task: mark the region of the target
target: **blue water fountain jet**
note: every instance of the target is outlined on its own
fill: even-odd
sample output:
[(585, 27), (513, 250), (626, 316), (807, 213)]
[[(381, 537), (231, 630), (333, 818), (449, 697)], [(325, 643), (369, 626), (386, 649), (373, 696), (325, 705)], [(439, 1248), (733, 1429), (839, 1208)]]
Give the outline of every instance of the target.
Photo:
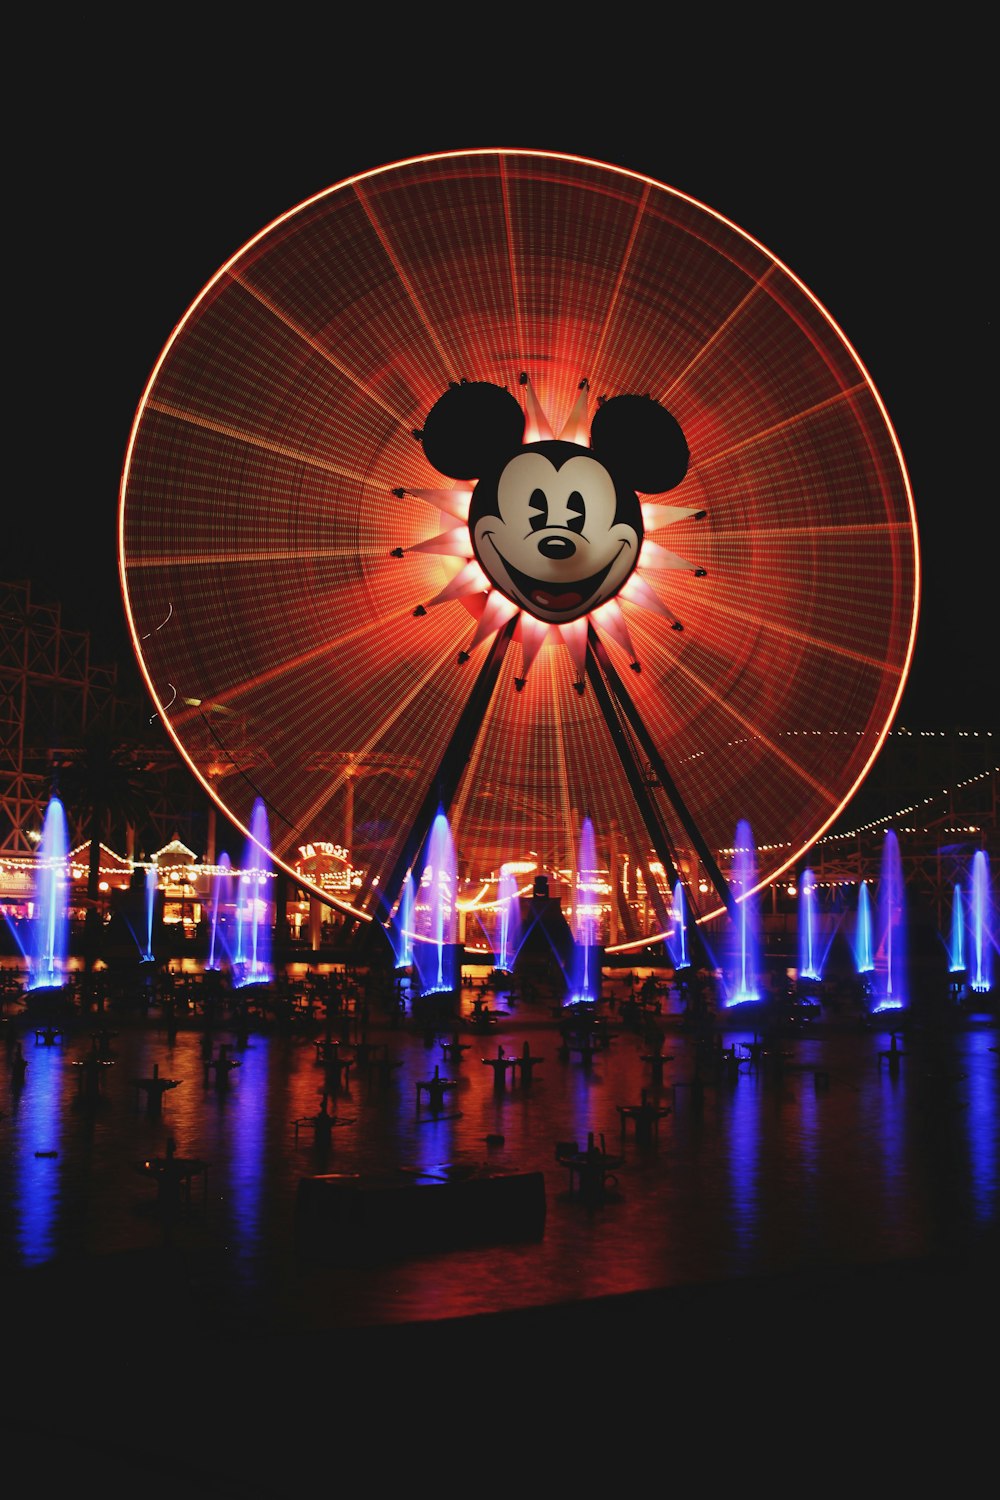
[(270, 924), (268, 920), (268, 896), (270, 873), (270, 862), (266, 852), (269, 846), (269, 829), (265, 803), (258, 797), (254, 804), (241, 874), (238, 904), (237, 949), (234, 964), (234, 981), (237, 988), (267, 983), (271, 979), (270, 956)]
[(806, 868), (803, 872), (799, 888), (799, 971), (801, 978), (813, 981), (822, 979), (822, 963), (818, 953), (818, 944), (815, 878), (812, 869)]
[[(419, 971), (430, 968), (426, 979), (421, 971), (422, 994), (453, 993), (455, 986), (455, 949), (454, 935), (457, 891), (456, 884), (457, 862), (448, 818), (443, 810), (439, 810), (433, 822), (428, 843), (428, 855), (420, 886), (421, 900), (425, 908), (428, 944), (421, 944), (421, 956), (414, 949), (414, 958)], [(421, 959), (424, 947), (430, 945), (430, 964)]]
[(32, 938), (26, 990), (54, 989), (64, 985), (67, 962), (69, 925), (67, 892), (68, 880), (66, 861), (68, 850), (67, 822), (62, 801), (55, 795), (50, 799), (45, 815), (36, 868)]
[(413, 928), (415, 904), (415, 885), (412, 871), (408, 871), (404, 882), (397, 909), (394, 925), (394, 944), (395, 966), (401, 969), (408, 968), (413, 962)]
[(575, 969), (568, 1004), (592, 1003), (599, 999), (600, 983), (598, 941), (600, 905), (597, 887), (596, 850), (593, 823), (588, 816), (582, 821), (574, 898), (574, 918), (575, 938), (574, 963)]
[(498, 891), (498, 917), (495, 950), (495, 961), (497, 969), (506, 973), (512, 972), (514, 962), (520, 943), (520, 905), (517, 875), (508, 862), (501, 869)]
[(221, 929), (220, 918), (224, 905), (229, 905), (231, 898), (231, 862), (227, 851), (222, 851), (219, 858), (219, 869), (213, 879), (209, 936), (209, 946), (205, 969), (210, 972), (221, 971), (224, 943)]
[(860, 977), (874, 972), (873, 927), (870, 896), (867, 883), (862, 882), (859, 887), (854, 952), (856, 970)]
[(737, 932), (737, 946), (733, 989), (728, 1003), (729, 1007), (761, 1000), (762, 992), (759, 977), (759, 958), (760, 940), (756, 896), (753, 890), (756, 880), (756, 849), (749, 821), (739, 820), (736, 830), (733, 871), (733, 881), (738, 907)]
[(972, 867), (970, 915), (971, 935), (971, 947), (968, 984), (974, 993), (986, 993), (992, 989), (993, 952), (996, 945), (996, 931), (993, 918), (993, 908), (988, 854), (983, 849), (974, 854)]
[(961, 883), (956, 882), (954, 888), (951, 918), (950, 940), (948, 945), (949, 965), (949, 972), (954, 975), (963, 974), (966, 969), (966, 955), (965, 951), (966, 923)]
[(874, 1011), (879, 1012), (901, 1008), (906, 1004), (906, 929), (905, 886), (897, 836), (893, 829), (887, 829), (884, 840), (881, 873), (878, 890), (875, 952)]
[(154, 963), (153, 938), (154, 920), (158, 887), (157, 869), (152, 865), (146, 870), (145, 881), (145, 944), (141, 954), (141, 963)]
[(678, 970), (690, 967), (691, 960), (688, 948), (687, 917), (686, 902), (682, 883), (678, 880), (674, 885), (672, 903), (672, 941), (667, 942), (674, 968)]

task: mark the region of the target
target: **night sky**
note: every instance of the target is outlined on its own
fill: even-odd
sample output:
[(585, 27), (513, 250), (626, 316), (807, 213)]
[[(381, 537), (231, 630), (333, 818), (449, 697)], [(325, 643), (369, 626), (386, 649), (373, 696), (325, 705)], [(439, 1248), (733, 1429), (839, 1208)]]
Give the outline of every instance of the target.
[(118, 489), (130, 426), (152, 366), (179, 318), (225, 259), (276, 216), (348, 175), (425, 151), (510, 146), (572, 152), (639, 171), (700, 200), (757, 238), (803, 280), (846, 333), (882, 396), (903, 449), (917, 509), (925, 581), (917, 653), (897, 724), (912, 728), (995, 727), (995, 479), (986, 464), (992, 417), (985, 398), (992, 303), (986, 292), (989, 239), (977, 186), (985, 176), (985, 113), (974, 81), (943, 93), (935, 82), (951, 62), (949, 41), (902, 55), (872, 51), (823, 77), (771, 63), (766, 73), (747, 64), (736, 87), (688, 55), (690, 78), (634, 60), (631, 73), (617, 60), (605, 78), (599, 47), (568, 91), (557, 59), (546, 53), (543, 76), (518, 77), (516, 109), (468, 70), (423, 86), (403, 44), (370, 82), (346, 87), (300, 44), (294, 73), (263, 42), (252, 66), (222, 68), (225, 40), (155, 76), (95, 61), (76, 67), (71, 37), (36, 97), (35, 112), (47, 125), (12, 160), (8, 208), (19, 268), (7, 309), (15, 333), (7, 442), (22, 455), (9, 469), (8, 504), (18, 517), (7, 531), (3, 577), (32, 579), (35, 601), (62, 604), (64, 625), (91, 630), (98, 659), (132, 661), (118, 591), (116, 536)]

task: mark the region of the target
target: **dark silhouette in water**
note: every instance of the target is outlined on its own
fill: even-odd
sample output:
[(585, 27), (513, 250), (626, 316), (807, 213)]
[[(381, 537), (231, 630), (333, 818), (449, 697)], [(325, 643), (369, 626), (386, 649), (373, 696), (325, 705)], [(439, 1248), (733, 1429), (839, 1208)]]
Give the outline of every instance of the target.
[(419, 1109), (421, 1093), (426, 1091), (431, 1109), (434, 1113), (439, 1112), (442, 1106), (445, 1093), (455, 1087), (455, 1081), (441, 1078), (439, 1072), (439, 1067), (435, 1066), (433, 1077), (417, 1083), (417, 1104)]
[(162, 1112), (162, 1105), (163, 1095), (168, 1091), (178, 1086), (180, 1080), (160, 1078), (159, 1063), (154, 1063), (152, 1077), (141, 1079), (135, 1081), (137, 1088), (146, 1092), (147, 1096), (147, 1113), (151, 1116), (159, 1116)]
[(317, 1149), (322, 1152), (326, 1151), (330, 1148), (334, 1119), (329, 1112), (329, 1096), (325, 1091), (322, 1096), (320, 1109), (314, 1118), (315, 1142)]
[(15, 1044), (11, 1064), (11, 1076), (12, 1086), (16, 1091), (24, 1087), (28, 1063), (24, 1055), (22, 1042), (18, 1040)]
[(228, 1089), (231, 1071), (240, 1066), (239, 1060), (229, 1058), (229, 1049), (227, 1044), (221, 1044), (217, 1057), (206, 1062), (205, 1068), (207, 1084), (210, 1073), (214, 1072), (216, 1090), (223, 1091)]
[(542, 1057), (532, 1054), (529, 1041), (524, 1041), (521, 1056), (517, 1060), (517, 1067), (520, 1074), (521, 1082), (525, 1085), (531, 1085), (534, 1067), (543, 1061)]

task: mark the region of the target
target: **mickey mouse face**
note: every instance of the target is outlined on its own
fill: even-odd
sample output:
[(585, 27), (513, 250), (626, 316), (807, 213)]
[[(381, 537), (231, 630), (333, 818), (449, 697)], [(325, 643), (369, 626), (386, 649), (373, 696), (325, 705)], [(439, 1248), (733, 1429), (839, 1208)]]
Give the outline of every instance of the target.
[(618, 488), (607, 468), (588, 450), (568, 441), (544, 441), (526, 446), (505, 464), (496, 481), (483, 477), (472, 497), (469, 521), (473, 549), (480, 566), (497, 588), (529, 613), (546, 622), (561, 623), (580, 618), (616, 593), (636, 566), (643, 537), (641, 511), (634, 492)]
[(686, 473), (689, 456), (685, 437), (672, 415), (650, 396), (622, 395), (600, 400), (590, 428), (590, 447), (560, 438), (524, 444), (525, 414), (512, 394), (490, 382), (454, 383), (432, 406), (422, 431), (416, 433), (433, 468), (457, 480), (476, 480), (469, 508), (469, 534), (475, 558), (491, 583), (524, 611), (543, 622), (560, 625), (580, 619), (618, 592), (637, 565), (644, 532), (638, 491), (651, 495), (678, 485)]

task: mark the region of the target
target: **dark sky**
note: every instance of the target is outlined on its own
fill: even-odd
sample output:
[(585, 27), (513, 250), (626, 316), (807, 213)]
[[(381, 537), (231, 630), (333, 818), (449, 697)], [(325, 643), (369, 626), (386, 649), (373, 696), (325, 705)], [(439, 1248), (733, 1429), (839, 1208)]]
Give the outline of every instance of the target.
[(99, 656), (130, 656), (118, 595), (116, 545), (118, 487), (130, 425), (152, 366), (178, 319), (225, 259), (277, 215), (350, 174), (425, 151), (514, 146), (573, 152), (637, 170), (698, 199), (752, 234), (802, 279), (845, 332), (871, 374), (899, 437), (913, 488), (921, 538), (924, 590), (916, 659), (897, 724), (916, 728), (995, 727), (995, 483), (985, 458), (995, 422), (985, 397), (992, 328), (987, 209), (977, 192), (987, 178), (985, 110), (970, 75), (967, 89), (932, 87), (928, 69), (949, 69), (947, 41), (914, 57), (868, 54), (844, 76), (748, 68), (735, 88), (701, 65), (679, 86), (636, 58), (634, 77), (617, 61), (605, 78), (596, 54), (569, 94), (551, 57), (541, 83), (519, 78), (516, 109), (476, 78), (419, 88), (404, 46), (372, 80), (335, 88), (318, 63), (300, 55), (294, 76), (278, 68), (263, 44), (254, 71), (188, 69), (171, 80), (112, 67), (72, 69), (68, 51), (42, 99), (50, 135), (34, 138), (13, 163), (9, 186), (21, 273), (8, 284), (15, 347), (8, 361), (8, 443), (25, 458), (9, 467), (9, 506), (19, 514), (7, 531), (3, 577), (31, 577), (36, 600), (62, 604), (65, 624), (91, 630)]

